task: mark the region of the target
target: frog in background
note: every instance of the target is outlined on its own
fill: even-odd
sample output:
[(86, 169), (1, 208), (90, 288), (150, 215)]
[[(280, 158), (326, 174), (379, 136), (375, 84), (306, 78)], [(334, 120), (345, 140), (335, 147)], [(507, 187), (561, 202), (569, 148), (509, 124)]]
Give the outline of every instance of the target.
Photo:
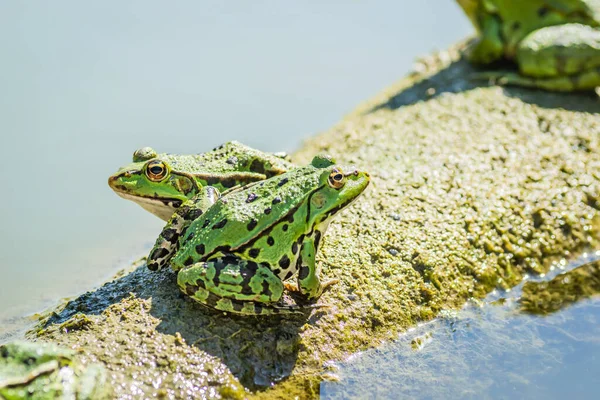
[(480, 74), (480, 77), (497, 78), (500, 83), (504, 84), (538, 88), (555, 91), (568, 91), (591, 90), (600, 85), (600, 0), (457, 0), (477, 30), (479, 38), (468, 54), (468, 59), (476, 65), (487, 65), (502, 60), (507, 60), (517, 63), (518, 72), (492, 72)]

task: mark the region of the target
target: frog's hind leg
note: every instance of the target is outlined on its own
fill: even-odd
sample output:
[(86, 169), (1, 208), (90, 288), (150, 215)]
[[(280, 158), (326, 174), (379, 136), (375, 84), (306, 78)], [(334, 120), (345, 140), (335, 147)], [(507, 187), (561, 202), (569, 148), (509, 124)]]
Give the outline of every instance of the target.
[(600, 86), (600, 29), (578, 24), (568, 24), (564, 25), (553, 26), (540, 29), (530, 34), (520, 43), (516, 53), (516, 61), (519, 67), (519, 73), (509, 73), (495, 72), (480, 74), (479, 78), (494, 78), (501, 84), (540, 88), (545, 90), (564, 91), (590, 90)]
[(178, 277), (178, 284), (182, 292), (188, 295), (198, 302), (218, 310), (247, 315), (260, 315), (301, 313), (301, 307), (295, 306), (286, 306), (274, 304), (281, 299), (283, 291), (283, 282), (267, 267), (251, 261), (241, 260), (231, 255), (204, 262), (193, 264), (180, 270)]
[(220, 195), (217, 189), (207, 186), (198, 194), (187, 201), (178, 208), (162, 230), (147, 258), (147, 267), (153, 271), (159, 270), (165, 266), (178, 249), (179, 243), (179, 238), (184, 234), (191, 222), (200, 216), (213, 204), (217, 201)]

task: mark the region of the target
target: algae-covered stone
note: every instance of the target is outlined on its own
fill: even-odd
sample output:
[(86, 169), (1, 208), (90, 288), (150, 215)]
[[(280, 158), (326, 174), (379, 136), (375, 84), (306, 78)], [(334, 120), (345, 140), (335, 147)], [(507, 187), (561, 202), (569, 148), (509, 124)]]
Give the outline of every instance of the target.
[[(415, 323), (433, 318), (440, 310), (460, 307), (470, 297), (481, 297), (496, 287), (512, 287), (526, 274), (545, 272), (551, 259), (566, 257), (584, 246), (598, 247), (598, 212), (600, 208), (600, 101), (596, 95), (555, 94), (524, 89), (477, 86), (469, 80), (472, 70), (455, 49), (421, 61), (413, 74), (362, 106), (328, 131), (308, 141), (293, 159), (304, 165), (317, 153), (329, 153), (339, 161), (372, 173), (372, 188), (332, 223), (317, 258), (322, 265), (324, 279), (340, 279), (320, 300), (329, 307), (316, 309), (306, 318), (260, 318), (225, 315), (196, 305), (179, 294), (174, 273), (165, 270), (152, 275), (143, 267), (75, 300), (47, 321), (42, 337), (78, 347), (94, 361), (100, 360), (115, 374), (116, 390), (139, 390), (185, 397), (184, 387), (243, 396), (233, 375), (248, 389), (257, 390), (256, 397), (317, 397), (325, 363), (390, 340)], [(59, 327), (79, 312), (87, 314), (93, 325), (82, 318), (62, 326), (81, 327), (66, 332)]]

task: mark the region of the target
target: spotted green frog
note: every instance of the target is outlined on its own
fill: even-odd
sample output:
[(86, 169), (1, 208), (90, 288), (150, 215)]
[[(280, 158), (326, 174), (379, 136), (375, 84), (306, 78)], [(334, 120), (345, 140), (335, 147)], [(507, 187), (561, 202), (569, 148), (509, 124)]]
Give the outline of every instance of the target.
[(73, 360), (74, 352), (57, 346), (53, 344), (16, 341), (0, 346), (0, 399), (68, 399), (89, 400), (110, 399), (112, 391), (108, 381), (108, 374), (102, 366), (95, 364), (84, 366)]
[(478, 31), (479, 37), (468, 55), (469, 60), (476, 64), (490, 64), (503, 59), (514, 61), (518, 66), (519, 72), (494, 72), (482, 74), (481, 77), (496, 77), (500, 83), (540, 88), (548, 90), (563, 91), (588, 90), (600, 86), (600, 4), (600, 0), (457, 0)]
[(283, 153), (264, 153), (235, 141), (231, 141), (206, 153), (190, 155), (158, 154), (154, 149), (147, 147), (136, 150), (133, 156), (133, 162), (123, 167), (108, 179), (109, 186), (120, 196), (133, 201), (160, 218), (167, 221), (181, 204), (200, 193), (203, 187), (211, 186), (221, 192), (240, 185), (265, 179), (285, 172), (294, 166)]
[[(337, 165), (328, 156), (316, 156), (308, 166), (296, 168), (278, 176), (243, 186), (221, 197), (211, 186), (204, 188), (204, 192), (178, 209), (161, 233), (148, 258), (147, 265), (150, 270), (157, 270), (168, 264), (178, 272), (178, 284), (182, 292), (201, 303), (222, 311), (251, 315), (301, 312), (302, 306), (278, 304), (285, 288), (296, 291), (296, 296), (301, 302), (315, 301), (333, 281), (321, 283), (315, 256), (330, 221), (338, 212), (348, 206), (365, 190), (370, 180), (368, 173)], [(298, 286), (282, 283), (297, 274)]]

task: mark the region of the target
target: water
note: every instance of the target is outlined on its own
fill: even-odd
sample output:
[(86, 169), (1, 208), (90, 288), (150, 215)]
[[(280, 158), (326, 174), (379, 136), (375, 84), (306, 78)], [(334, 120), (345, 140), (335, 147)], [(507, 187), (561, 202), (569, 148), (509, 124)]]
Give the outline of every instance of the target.
[(161, 152), (200, 152), (233, 138), (266, 151), (292, 151), (300, 145), (302, 138), (327, 129), (355, 106), (407, 73), (415, 57), (449, 45), (473, 31), (453, 1), (430, 0), (415, 2), (381, 1), (306, 1), (293, 3), (277, 1), (179, 2), (170, 5), (155, 0), (87, 2), (72, 0), (48, 2), (0, 2), (0, 138), (2, 144), (0, 262), (0, 336), (14, 318), (52, 304), (60, 297), (72, 296), (95, 287), (132, 259), (145, 254), (161, 228), (162, 221), (116, 196), (106, 185), (107, 176), (129, 160), (135, 148), (151, 145)]
[(471, 304), (459, 312), (444, 313), (441, 318), (413, 329), (393, 344), (359, 354), (341, 364), (332, 366), (333, 373), (338, 376), (340, 382), (325, 382), (321, 384), (321, 399), (441, 399), (596, 399), (600, 385), (600, 296), (600, 261), (576, 267), (579, 263), (600, 258), (599, 251), (595, 256), (582, 259), (578, 263), (562, 269), (558, 268), (545, 277), (532, 278), (507, 293), (492, 293), (483, 303)]

